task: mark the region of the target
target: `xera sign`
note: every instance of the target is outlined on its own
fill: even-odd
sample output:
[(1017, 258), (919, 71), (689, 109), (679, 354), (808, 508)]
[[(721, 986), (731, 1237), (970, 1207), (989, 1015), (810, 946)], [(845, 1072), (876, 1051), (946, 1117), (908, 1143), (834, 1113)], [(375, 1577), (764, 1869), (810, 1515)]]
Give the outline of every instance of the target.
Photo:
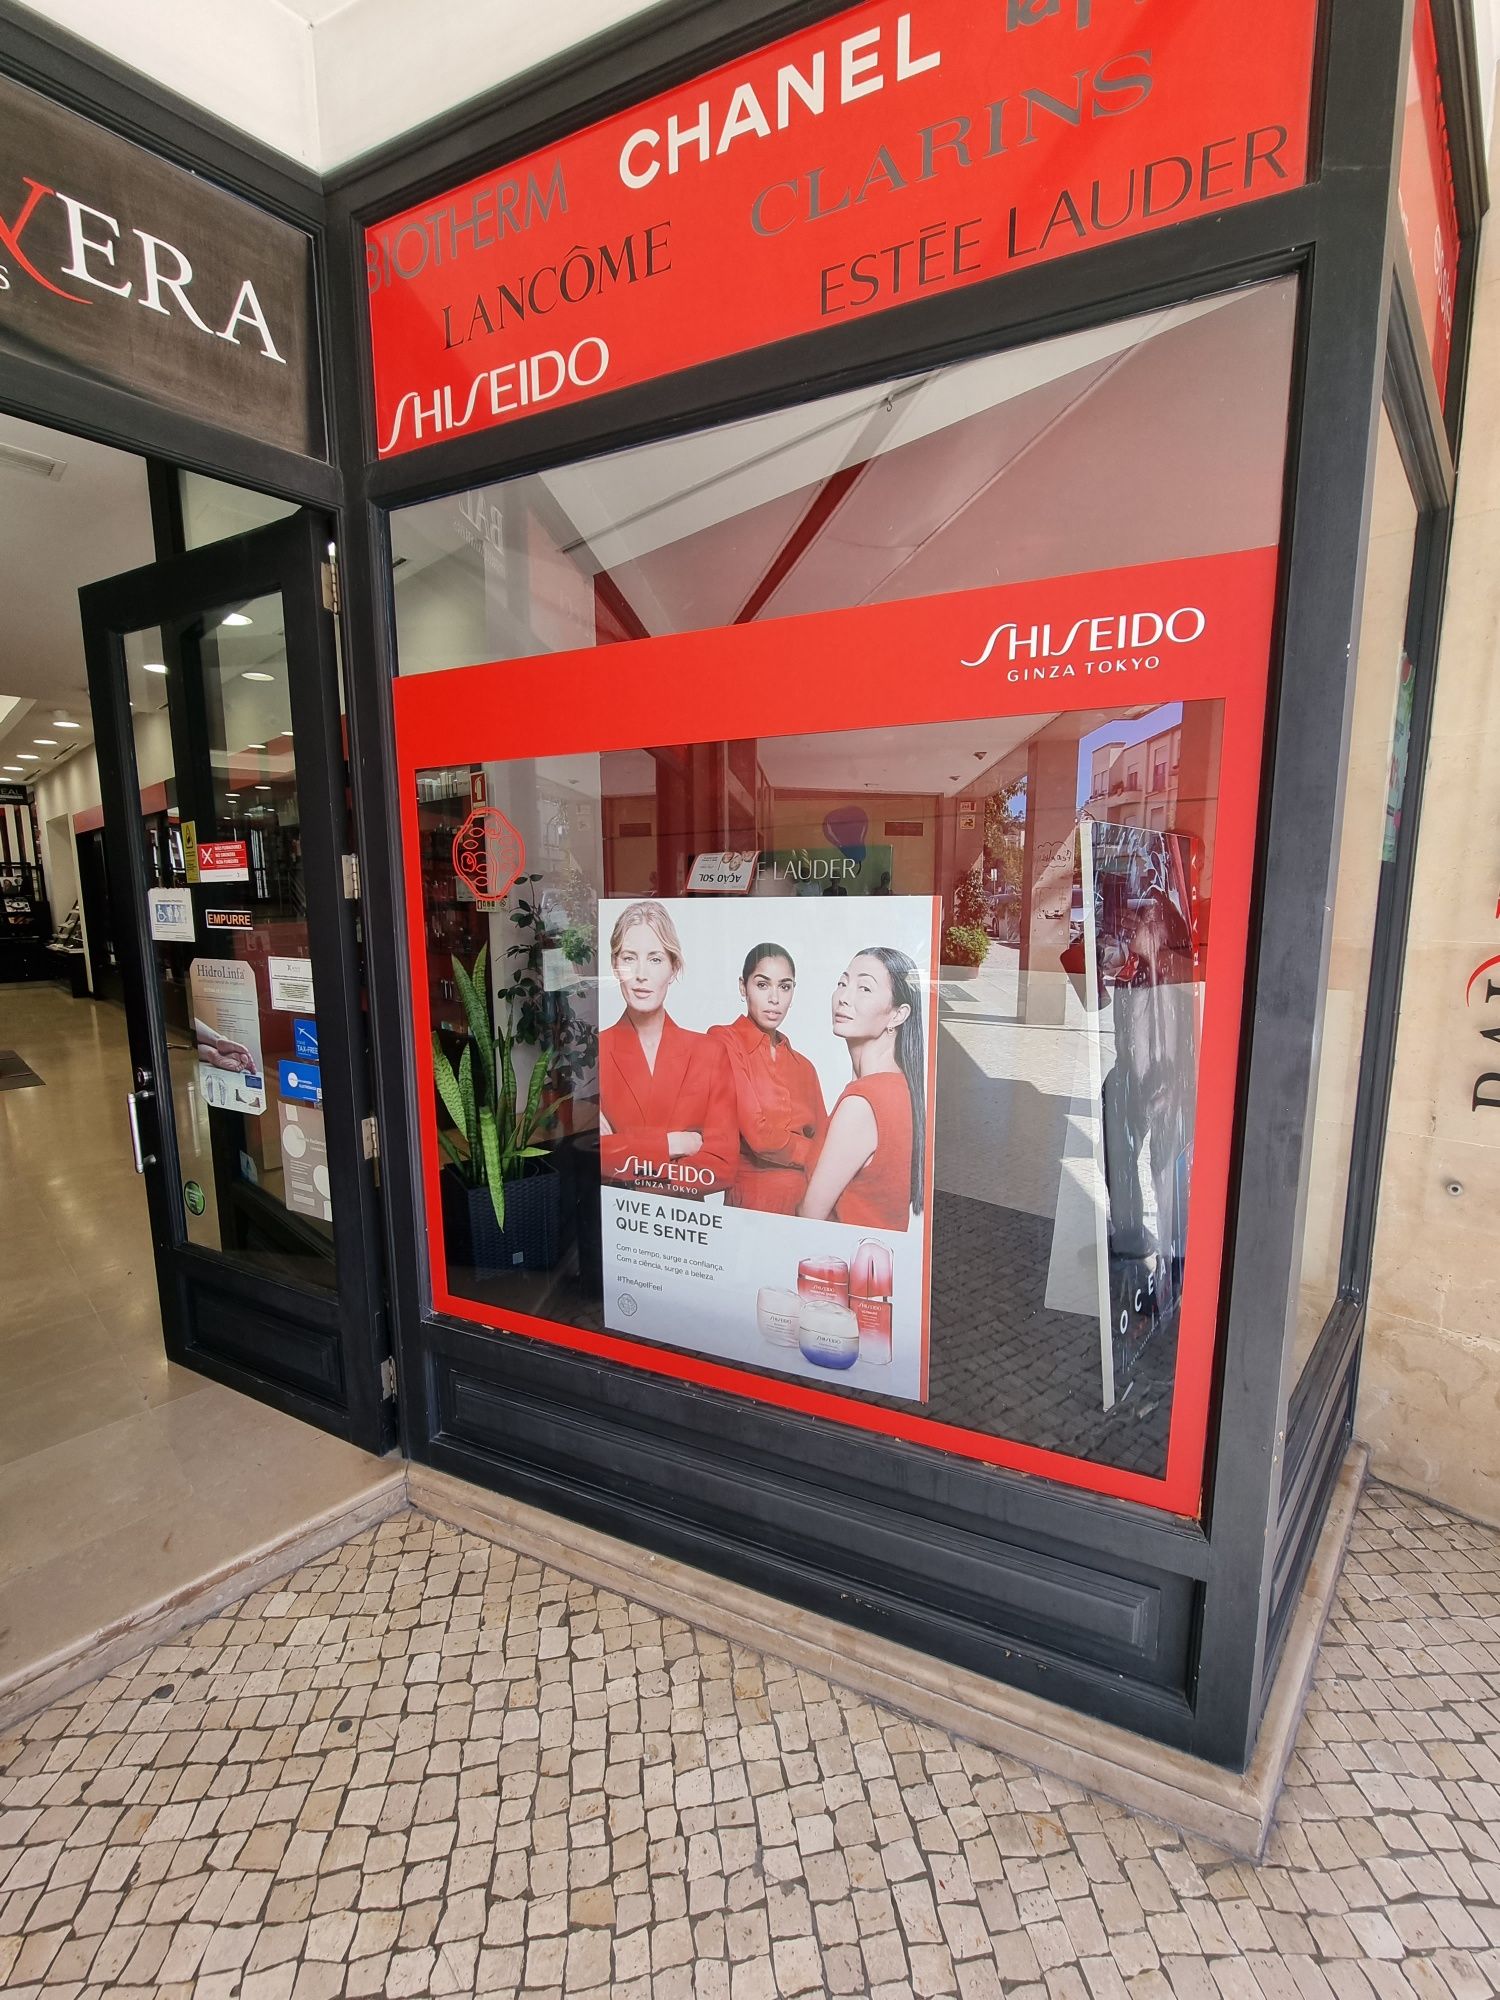
[(1315, 0), (1258, 0), (1251, 10), (1219, 0), (872, 0), (366, 230), (366, 258), (379, 453), (387, 456), (907, 302), (1296, 187), (1306, 179)]
[(150, 399), (298, 452), (322, 455), (325, 450), (314, 340), (311, 249), (306, 234), (9, 80), (0, 77), (0, 354), (61, 365)]

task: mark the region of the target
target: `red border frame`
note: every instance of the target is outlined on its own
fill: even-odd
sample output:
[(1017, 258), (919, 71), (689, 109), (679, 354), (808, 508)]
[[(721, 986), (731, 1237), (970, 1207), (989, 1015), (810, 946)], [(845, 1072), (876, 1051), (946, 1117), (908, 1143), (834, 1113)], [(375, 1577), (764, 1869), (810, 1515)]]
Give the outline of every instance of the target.
[[(416, 1036), (422, 1171), (435, 1311), (645, 1371), (1189, 1517), (1199, 1515), (1217, 1332), (1278, 555), (1273, 547), (619, 644), (548, 657), (543, 673), (529, 660), (502, 661), (399, 679), (394, 694), (412, 1019), (423, 1028), (430, 1018), (416, 772), (427, 768), (641, 747), (642, 742), (688, 742), (889, 727), (1126, 705), (1136, 689), (1153, 704), (1217, 698), (1224, 706), (1212, 900), (1211, 973), (1206, 989), (1195, 1136), (1194, 1188), (1166, 1474), (1160, 1480), (904, 1412), (845, 1401), (828, 1391), (747, 1374), (729, 1364), (484, 1305), (447, 1290), (435, 1093), (429, 1038)], [(967, 668), (997, 627), (1048, 627), (1043, 653), (1090, 621), (1201, 608), (1206, 630), (1194, 642), (1163, 643), (1150, 676), (1085, 674), (1079, 648), (1038, 664), (1059, 672), (1042, 683), (1007, 679), (1006, 640), (983, 667)], [(858, 662), (858, 712), (851, 715), (849, 662)]]

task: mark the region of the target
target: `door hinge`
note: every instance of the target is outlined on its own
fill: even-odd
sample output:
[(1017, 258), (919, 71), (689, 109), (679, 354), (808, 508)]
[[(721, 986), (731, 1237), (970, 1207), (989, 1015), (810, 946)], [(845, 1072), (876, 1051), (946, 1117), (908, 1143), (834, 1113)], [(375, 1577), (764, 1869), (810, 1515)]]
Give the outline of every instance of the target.
[(361, 1121), (361, 1137), (364, 1158), (368, 1161), (378, 1161), (380, 1155), (377, 1117), (373, 1114), (364, 1117)]
[(341, 857), (343, 890), (345, 900), (358, 900), (361, 893), (360, 869), (358, 854), (346, 853)]
[(336, 617), (340, 610), (340, 592), (338, 568), (336, 555), (331, 544), (329, 558), (320, 565), (323, 609)]
[(387, 1356), (380, 1363), (380, 1381), (383, 1400), (395, 1402), (397, 1395), (397, 1384), (396, 1365), (393, 1357)]

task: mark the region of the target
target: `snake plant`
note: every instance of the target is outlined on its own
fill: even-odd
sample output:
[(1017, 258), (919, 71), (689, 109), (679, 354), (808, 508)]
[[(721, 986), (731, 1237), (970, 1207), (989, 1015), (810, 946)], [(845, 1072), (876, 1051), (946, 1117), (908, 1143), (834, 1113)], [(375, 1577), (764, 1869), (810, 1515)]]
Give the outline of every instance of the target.
[(465, 1009), (468, 1031), (456, 1070), (436, 1031), (433, 1035), (433, 1059), (437, 1090), (454, 1130), (439, 1128), (438, 1141), (445, 1157), (458, 1171), (467, 1186), (487, 1186), (498, 1226), (505, 1227), (506, 1183), (521, 1177), (526, 1160), (545, 1156), (547, 1149), (534, 1141), (545, 1115), (541, 1103), (552, 1062), (552, 1050), (540, 1050), (523, 1102), (519, 1102), (514, 1057), (518, 1037), (495, 1025), (490, 1004), (487, 945), (481, 948), (470, 971), (454, 955), (453, 974)]

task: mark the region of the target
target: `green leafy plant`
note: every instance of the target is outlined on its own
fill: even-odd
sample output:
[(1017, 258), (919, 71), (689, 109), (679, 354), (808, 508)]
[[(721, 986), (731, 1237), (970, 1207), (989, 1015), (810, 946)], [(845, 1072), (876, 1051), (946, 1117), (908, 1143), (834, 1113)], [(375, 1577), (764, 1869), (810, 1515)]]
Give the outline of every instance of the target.
[(469, 1027), (456, 1070), (436, 1030), (433, 1035), (433, 1057), (437, 1091), (455, 1129), (452, 1133), (439, 1127), (438, 1140), (445, 1157), (469, 1186), (487, 1186), (498, 1226), (505, 1227), (506, 1185), (525, 1173), (524, 1162), (547, 1155), (547, 1148), (536, 1143), (536, 1133), (545, 1120), (542, 1101), (552, 1066), (552, 1051), (544, 1048), (537, 1057), (524, 1098), (519, 1103), (514, 1052), (520, 1037), (495, 1025), (489, 1000), (487, 944), (478, 953), (470, 971), (455, 954), (451, 963)]
[(569, 966), (583, 974), (594, 958), (595, 936), (591, 926), (569, 924), (554, 934), (548, 927), (540, 895), (527, 888), (543, 880), (539, 874), (521, 877), (510, 920), (522, 934), (522, 941), (507, 947), (511, 983), (502, 987), (498, 997), (511, 1008), (517, 1042), (545, 1048), (550, 1054), (550, 1084), (554, 1100), (566, 1098), (591, 1075), (597, 1059), (597, 1028), (572, 1003), (587, 991), (583, 976), (571, 986), (549, 991), (545, 985), (543, 953), (549, 947), (561, 950)]
[(989, 950), (989, 939), (982, 925), (957, 923), (949, 926), (945, 935), (942, 957), (944, 962), (951, 965), (977, 967), (983, 964)]

